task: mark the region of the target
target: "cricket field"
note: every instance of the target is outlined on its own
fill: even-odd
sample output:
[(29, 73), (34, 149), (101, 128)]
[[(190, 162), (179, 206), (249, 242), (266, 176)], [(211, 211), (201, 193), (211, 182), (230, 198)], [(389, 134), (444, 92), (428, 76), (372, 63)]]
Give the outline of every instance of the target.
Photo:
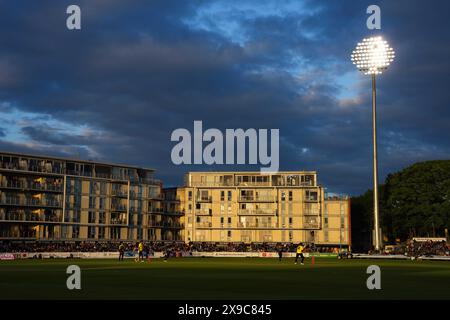
[[(450, 299), (450, 262), (430, 261), (370, 260), (317, 258), (313, 266), (310, 258), (305, 261), (305, 265), (295, 264), (292, 258), (287, 258), (280, 262), (272, 258), (174, 258), (165, 263), (161, 258), (139, 263), (131, 259), (123, 261), (110, 260), (66, 259), (28, 260), (0, 261), (0, 300), (17, 299), (191, 299), (212, 299), (334, 299)], [(66, 281), (69, 276), (66, 272), (68, 265), (78, 265), (81, 270), (81, 290), (67, 290)], [(381, 269), (381, 290), (368, 290), (366, 283), (369, 276), (366, 272), (369, 265), (378, 265)]]

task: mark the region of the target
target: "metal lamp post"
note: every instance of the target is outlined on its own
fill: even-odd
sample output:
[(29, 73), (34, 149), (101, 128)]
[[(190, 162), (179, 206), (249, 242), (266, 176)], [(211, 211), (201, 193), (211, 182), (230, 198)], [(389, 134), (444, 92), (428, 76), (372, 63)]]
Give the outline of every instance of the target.
[(366, 75), (371, 75), (372, 81), (372, 120), (373, 142), (373, 175), (374, 205), (374, 218), (375, 250), (378, 251), (381, 249), (381, 237), (379, 225), (378, 187), (378, 170), (377, 147), (376, 107), (376, 75), (382, 73), (388, 67), (395, 57), (394, 51), (382, 37), (378, 36), (364, 39), (360, 42), (352, 53), (351, 59), (358, 69)]

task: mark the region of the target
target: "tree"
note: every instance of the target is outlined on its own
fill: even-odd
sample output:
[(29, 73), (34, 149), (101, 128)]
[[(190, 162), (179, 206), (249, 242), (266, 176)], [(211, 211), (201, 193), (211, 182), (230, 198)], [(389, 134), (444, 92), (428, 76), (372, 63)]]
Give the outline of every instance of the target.
[[(382, 228), (384, 237), (390, 243), (394, 243), (398, 239), (404, 241), (414, 236), (445, 236), (445, 230), (450, 227), (450, 160), (437, 160), (417, 163), (398, 172), (388, 175), (384, 185), (380, 186), (380, 224)], [(352, 198), (352, 231), (355, 247), (367, 248), (370, 243), (373, 221), (373, 190), (368, 190), (365, 194)]]
[(401, 171), (387, 176), (384, 192), (385, 203), (383, 203), (384, 213), (392, 223), (392, 236), (403, 240), (415, 236), (444, 236), (445, 232), (444, 230), (450, 226), (450, 161), (446, 160), (437, 160), (417, 163)]

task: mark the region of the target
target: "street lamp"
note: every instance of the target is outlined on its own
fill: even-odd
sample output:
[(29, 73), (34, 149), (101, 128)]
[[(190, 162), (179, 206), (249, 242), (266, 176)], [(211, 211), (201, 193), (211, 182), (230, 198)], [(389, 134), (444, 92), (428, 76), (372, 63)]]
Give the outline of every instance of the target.
[(379, 212), (378, 203), (378, 178), (377, 139), (376, 116), (376, 75), (382, 73), (388, 67), (395, 57), (394, 51), (382, 37), (378, 36), (368, 38), (359, 43), (353, 52), (352, 51), (351, 59), (358, 69), (366, 75), (371, 75), (372, 81), (372, 106), (373, 152), (373, 177), (374, 199), (374, 211), (375, 245), (375, 250), (379, 251), (381, 246), (380, 245)]

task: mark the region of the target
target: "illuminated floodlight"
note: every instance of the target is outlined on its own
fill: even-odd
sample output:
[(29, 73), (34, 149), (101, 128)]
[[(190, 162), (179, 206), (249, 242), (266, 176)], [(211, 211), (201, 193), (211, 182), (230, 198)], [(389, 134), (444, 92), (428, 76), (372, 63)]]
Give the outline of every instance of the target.
[(374, 75), (381, 74), (393, 61), (395, 57), (395, 52), (389, 45), (380, 35), (376, 37), (372, 37), (365, 39), (357, 45), (351, 56), (351, 61), (355, 64), (359, 71), (360, 71), (367, 75)]
[(373, 161), (373, 178), (374, 194), (373, 198), (374, 202), (374, 223), (373, 242), (375, 251), (379, 252), (382, 246), (381, 239), (382, 239), (381, 232), (379, 225), (378, 185), (378, 168), (377, 145), (376, 105), (376, 76), (381, 74), (393, 61), (395, 57), (395, 52), (381, 36), (376, 36), (374, 37), (366, 38), (356, 46), (351, 55), (351, 60), (358, 69), (360, 71), (366, 75), (370, 75), (372, 80), (372, 105)]

